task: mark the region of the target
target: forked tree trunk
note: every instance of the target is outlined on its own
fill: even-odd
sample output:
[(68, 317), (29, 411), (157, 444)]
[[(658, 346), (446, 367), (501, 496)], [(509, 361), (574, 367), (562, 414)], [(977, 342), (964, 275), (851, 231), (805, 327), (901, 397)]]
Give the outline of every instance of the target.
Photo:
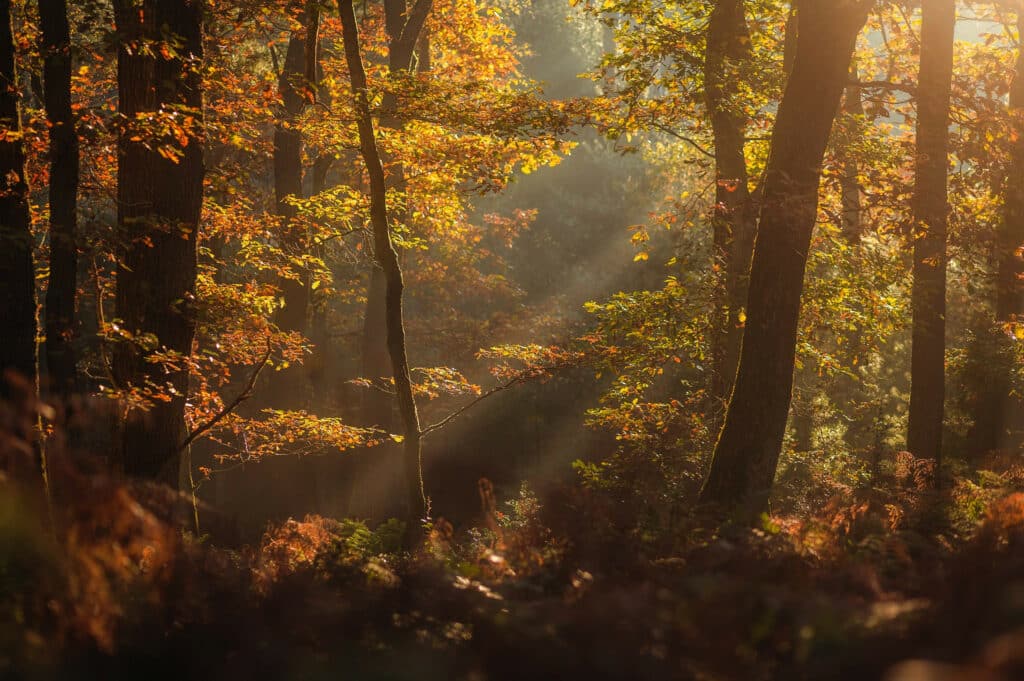
[[(413, 71), (416, 67), (416, 47), (421, 34), (426, 16), (424, 9), (431, 5), (420, 0), (410, 7), (405, 0), (384, 0), (385, 28), (388, 38), (388, 70), (393, 74)], [(363, 376), (375, 382), (390, 373), (391, 369), (388, 353), (382, 339), (386, 337), (386, 275), (378, 266), (372, 269), (368, 288), (361, 347)], [(387, 428), (391, 428), (394, 401), (391, 395), (381, 390), (371, 389), (365, 393), (363, 404), (363, 419), (366, 424)], [(398, 130), (404, 124), (397, 110), (398, 102), (393, 92), (387, 91), (383, 96), (380, 126)], [(392, 164), (388, 185), (402, 194), (407, 189), (404, 168), (401, 164)], [(420, 67), (429, 66), (429, 53), (426, 62), (420, 61)]]
[(822, 161), (845, 85), (856, 38), (867, 17), (870, 0), (803, 0), (798, 6), (800, 28), (793, 68), (775, 123), (764, 184), (747, 307), (747, 319), (736, 383), (707, 479), (701, 493), (701, 502), (743, 520), (755, 519), (766, 507), (783, 441), (791, 399), (796, 339), (804, 272), (816, 217)]
[[(132, 0), (116, 0), (115, 15), (120, 42), (118, 53), (119, 110), (128, 125), (119, 142), (118, 187), (118, 224), (120, 240), (116, 290), (117, 315), (135, 339), (151, 334), (161, 348), (187, 357), (191, 352), (195, 328), (194, 302), (197, 262), (197, 236), (202, 205), (204, 170), (203, 160), (201, 67), (202, 51), (202, 3), (198, 0), (145, 0), (141, 7)], [(169, 401), (156, 400), (148, 411), (132, 407), (128, 412), (123, 432), (123, 465), (127, 474), (177, 485), (181, 443), (186, 439), (185, 406), (190, 374), (184, 365), (166, 372), (163, 366), (146, 361), (151, 348), (125, 341), (118, 346), (114, 361), (115, 376), (122, 386), (144, 386), (147, 382), (169, 395)], [(150, 141), (170, 147), (180, 146), (173, 138), (140, 141), (131, 138), (152, 136), (152, 130), (141, 129), (134, 135), (131, 129), (159, 110), (175, 110), (178, 122), (193, 118), (187, 144), (179, 149), (181, 156), (176, 162), (145, 146)], [(170, 36), (176, 41), (175, 50), (138, 49), (140, 45), (163, 41)]]
[[(386, 341), (403, 428), (403, 461), (407, 487), (408, 519), (410, 530), (415, 533), (415, 527), (426, 511), (426, 502), (422, 474), (420, 425), (415, 398), (413, 393), (406, 347), (403, 313), (403, 296), (404, 284), (398, 256), (392, 243), (386, 194), (387, 186), (381, 157), (376, 142), (374, 124), (369, 104), (366, 78), (360, 51), (358, 30), (352, 0), (337, 0), (342, 21), (344, 46), (355, 103), (361, 152), (370, 182), (371, 217), (376, 259), (385, 279), (385, 305)], [(426, 0), (423, 19), (429, 11), (430, 0)]]
[(913, 254), (911, 391), (907, 440), (907, 449), (916, 456), (941, 461), (945, 384), (946, 243), (948, 220), (948, 154), (954, 33), (956, 17), (955, 0), (924, 0), (922, 10), (920, 72), (918, 86), (918, 103), (916, 169), (913, 203), (914, 213)]
[(25, 175), (25, 155), (20, 135), (22, 129), (18, 101), (19, 90), (14, 39), (12, 31), (12, 3), (8, 0), (0, 0), (0, 126), (7, 134), (0, 136), (0, 316), (5, 328), (5, 336), (0, 345), (0, 397), (8, 395), (7, 372), (13, 372), (34, 383), (36, 375), (36, 301), (32, 249), (31, 226), (27, 179)]
[(751, 212), (748, 174), (744, 152), (745, 144), (746, 119), (737, 100), (742, 86), (741, 75), (736, 71), (751, 57), (750, 40), (743, 0), (721, 0), (716, 4), (709, 20), (704, 68), (706, 106), (713, 131), (716, 181), (715, 204), (712, 221), (713, 229), (714, 257), (719, 279), (715, 336), (713, 342), (712, 415), (723, 414), (735, 377), (743, 331), (741, 317), (745, 303), (755, 226)]
[(77, 360), (74, 343), (77, 335), (76, 310), (77, 282), (77, 207), (79, 180), (79, 145), (71, 94), (72, 60), (67, 0), (39, 0), (39, 17), (41, 32), (41, 47), (44, 63), (44, 99), (49, 128), (50, 273), (45, 302), (45, 335), (49, 390), (65, 402), (77, 390)]

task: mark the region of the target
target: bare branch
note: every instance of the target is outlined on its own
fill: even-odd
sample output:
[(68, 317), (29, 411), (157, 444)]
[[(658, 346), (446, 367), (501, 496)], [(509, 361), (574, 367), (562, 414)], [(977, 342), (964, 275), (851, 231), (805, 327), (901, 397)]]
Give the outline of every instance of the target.
[(177, 451), (181, 452), (194, 442), (197, 438), (214, 427), (222, 420), (230, 414), (243, 402), (249, 399), (253, 395), (256, 383), (261, 373), (269, 362), (273, 350), (269, 336), (267, 342), (267, 350), (259, 364), (250, 376), (243, 391), (234, 399), (209, 420), (193, 431), (189, 435), (179, 447)]

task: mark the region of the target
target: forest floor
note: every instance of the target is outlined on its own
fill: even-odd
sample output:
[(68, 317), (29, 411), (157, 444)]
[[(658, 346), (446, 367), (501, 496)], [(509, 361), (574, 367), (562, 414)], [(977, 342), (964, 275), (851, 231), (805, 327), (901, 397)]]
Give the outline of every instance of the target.
[(309, 517), (270, 527), (258, 545), (227, 549), (179, 528), (186, 500), (167, 489), (67, 470), (51, 472), (52, 510), (32, 486), (6, 479), (0, 485), (0, 676), (23, 679), (173, 678), (360, 679), (903, 679), (1024, 679), (1024, 493), (1024, 467), (995, 459), (949, 472), (936, 492), (924, 463), (903, 454), (886, 463), (870, 485), (852, 489), (822, 477), (780, 486), (775, 511), (756, 528), (719, 527), (691, 512), (639, 523), (628, 502), (576, 484), (540, 500), (528, 491), (502, 504), (485, 499), (478, 527), (457, 531), (439, 519), (416, 552), (400, 551), (401, 524), (393, 521), (372, 529), (358, 521)]

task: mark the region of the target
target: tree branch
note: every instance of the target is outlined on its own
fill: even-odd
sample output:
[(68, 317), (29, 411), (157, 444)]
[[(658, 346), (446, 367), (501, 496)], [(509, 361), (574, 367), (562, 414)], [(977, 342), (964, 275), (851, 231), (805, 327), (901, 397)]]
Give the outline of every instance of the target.
[(245, 387), (239, 395), (209, 420), (193, 431), (189, 435), (179, 447), (177, 451), (181, 452), (194, 442), (200, 436), (211, 429), (236, 409), (243, 402), (253, 396), (256, 382), (269, 361), (272, 351), (271, 343), (268, 336), (266, 352), (247, 382)]
[(495, 386), (483, 393), (467, 404), (451, 413), (439, 421), (425, 428), (420, 431), (420, 436), (424, 437), (433, 432), (442, 428), (486, 399), (498, 393), (513, 387), (528, 380), (533, 375), (523, 374), (501, 385)]

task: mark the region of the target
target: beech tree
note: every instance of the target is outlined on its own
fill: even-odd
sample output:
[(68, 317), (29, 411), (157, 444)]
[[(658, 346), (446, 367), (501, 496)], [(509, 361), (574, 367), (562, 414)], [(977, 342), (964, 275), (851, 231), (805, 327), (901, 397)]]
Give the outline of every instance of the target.
[(8, 393), (7, 371), (13, 372), (34, 383), (36, 375), (36, 302), (32, 247), (31, 223), (19, 101), (19, 91), (14, 36), (12, 32), (12, 2), (3, 0), (0, 4), (0, 122), (4, 133), (0, 139), (0, 233), (0, 316), (5, 326), (5, 336), (0, 345), (0, 396)]
[[(415, 532), (414, 525), (427, 509), (422, 474), (420, 422), (410, 374), (405, 337), (403, 306), (404, 283), (400, 262), (392, 241), (388, 210), (386, 178), (380, 153), (377, 146), (375, 128), (370, 107), (366, 76), (361, 56), (358, 30), (352, 0), (339, 0), (338, 5), (342, 21), (345, 54), (354, 98), (361, 155), (370, 180), (370, 219), (374, 240), (375, 258), (385, 280), (385, 304), (386, 342), (403, 429), (404, 471), (406, 477), (409, 530)], [(420, 28), (430, 9), (431, 0), (420, 0), (410, 20), (418, 18)]]
[(735, 376), (743, 330), (742, 313), (745, 305), (750, 261), (756, 226), (752, 208), (745, 151), (746, 117), (738, 99), (743, 80), (737, 68), (750, 59), (751, 46), (743, 0), (720, 0), (714, 7), (708, 23), (704, 73), (706, 104), (713, 132), (715, 169), (715, 205), (713, 211), (713, 238), (715, 259), (722, 271), (719, 298), (718, 323), (724, 327), (716, 332), (714, 352), (715, 366), (711, 396), (720, 404), (712, 407), (717, 410), (727, 403)]
[(200, 0), (116, 0), (115, 15), (118, 37), (118, 100), (122, 126), (118, 151), (118, 223), (120, 243), (116, 287), (116, 309), (124, 339), (118, 344), (113, 368), (121, 388), (144, 397), (152, 391), (161, 390), (161, 397), (144, 403), (129, 398), (123, 436), (123, 465), (127, 474), (161, 480), (176, 487), (179, 473), (180, 450), (186, 438), (185, 409), (189, 383), (189, 361), (196, 324), (194, 307), (197, 265), (197, 239), (203, 196), (202, 26), (203, 4)]
[(822, 161), (846, 83), (856, 38), (865, 22), (872, 2), (861, 0), (805, 0), (797, 5), (799, 28), (793, 68), (773, 129), (770, 155), (766, 171), (751, 272), (746, 324), (736, 382), (708, 477), (701, 492), (701, 501), (743, 518), (755, 517), (766, 507), (782, 445), (791, 400), (796, 337), (804, 272), (816, 217)]
[(66, 399), (75, 391), (77, 383), (77, 356), (75, 346), (78, 325), (76, 315), (78, 251), (77, 236), (77, 217), (79, 174), (79, 149), (78, 134), (72, 106), (71, 83), (73, 62), (67, 4), (66, 0), (39, 0), (39, 13), (43, 65), (45, 107), (49, 126), (49, 143), (50, 273), (45, 303), (46, 356), (50, 390)]
[[(426, 60), (417, 60), (416, 48), (432, 3), (426, 0), (418, 0), (411, 6), (404, 0), (384, 0), (385, 30), (388, 48), (388, 71), (392, 77), (414, 72), (418, 61), (422, 61), (421, 68), (426, 67), (429, 59), (429, 43), (423, 42)], [(381, 339), (387, 336), (386, 309), (387, 274), (378, 265), (371, 269), (362, 337), (362, 369), (365, 377), (373, 381), (388, 374), (390, 361), (387, 346)], [(365, 394), (364, 417), (368, 425), (390, 426), (392, 420), (393, 400), (386, 391), (372, 390)], [(402, 127), (402, 114), (397, 110), (398, 102), (393, 91), (384, 92), (381, 108), (383, 112), (379, 123), (382, 127), (396, 129)], [(402, 192), (406, 190), (405, 170), (401, 164), (394, 164), (388, 185)]]
[(999, 449), (1009, 449), (1020, 441), (1020, 398), (1013, 394), (1012, 365), (1004, 360), (1013, 356), (1015, 338), (1019, 338), (1020, 324), (1024, 315), (1024, 259), (1021, 254), (1024, 247), (1024, 128), (1024, 48), (1018, 43), (1024, 32), (1024, 7), (1017, 11), (1016, 19), (1018, 42), (1013, 74), (1009, 84), (1007, 107), (1007, 162), (1002, 179), (1002, 209), (995, 236), (994, 261), (993, 318), (986, 319), (987, 323), (995, 322), (994, 327), (978, 330), (992, 344), (987, 348), (996, 352), (979, 359), (992, 365), (993, 370), (986, 373), (971, 406), (973, 424), (967, 436), (973, 453), (982, 454)]
[[(283, 107), (282, 119), (275, 125), (273, 162), (276, 211), (281, 220), (281, 239), (283, 251), (298, 261), (310, 250), (310, 244), (302, 226), (295, 221), (297, 211), (289, 199), (303, 198), (303, 149), (302, 134), (296, 122), (306, 106), (315, 99), (317, 53), (319, 38), (320, 8), (317, 0), (306, 0), (296, 11), (296, 25), (288, 42), (284, 63), (279, 65), (278, 88)], [(282, 330), (306, 332), (310, 300), (308, 276), (300, 268), (299, 279), (285, 278), (281, 283), (284, 304), (277, 317), (277, 321)]]
[(913, 261), (911, 390), (906, 448), (915, 455), (940, 461), (941, 457), (945, 386), (946, 245), (949, 207), (947, 200), (950, 109), (953, 63), (953, 47), (956, 13), (955, 0), (925, 0), (922, 5), (920, 64), (917, 95), (917, 131), (913, 209)]

